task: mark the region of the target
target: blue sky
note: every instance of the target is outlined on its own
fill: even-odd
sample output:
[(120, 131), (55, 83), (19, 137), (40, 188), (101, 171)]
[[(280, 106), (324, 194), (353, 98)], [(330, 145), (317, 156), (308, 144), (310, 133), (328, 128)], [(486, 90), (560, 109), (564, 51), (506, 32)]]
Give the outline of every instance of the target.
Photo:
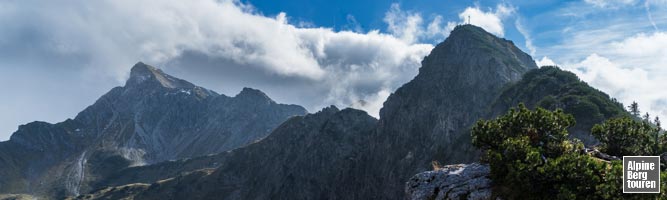
[(532, 55), (538, 64), (558, 65), (579, 75), (581, 79), (627, 104), (638, 100), (641, 110), (667, 118), (667, 92), (663, 77), (667, 77), (667, 0), (489, 1), (345, 1), (195, 0), (191, 1), (169, 0), (111, 0), (89, 1), (61, 0), (48, 1), (26, 0), (8, 0), (0, 2), (0, 78), (4, 96), (0, 100), (0, 141), (8, 139), (18, 126), (36, 120), (56, 123), (71, 118), (113, 87), (123, 85), (133, 64), (140, 61), (156, 66), (171, 74), (232, 97), (244, 87), (259, 88), (278, 102), (299, 104), (314, 112), (329, 105), (362, 109), (375, 116), (388, 95), (416, 75), (421, 60), (438, 43), (444, 40), (452, 28), (470, 16), (471, 22), (498, 36), (512, 40), (519, 48)]
[[(254, 1), (243, 1), (256, 7), (262, 14), (270, 16), (285, 12), (292, 21), (314, 27), (327, 27), (338, 31), (353, 30), (357, 23), (362, 31), (379, 30), (388, 32), (386, 23), (382, 20), (392, 4), (399, 4), (402, 10), (409, 12), (419, 13), (425, 21), (430, 21), (436, 16), (441, 16), (445, 19), (457, 21), (459, 13), (469, 7), (475, 7), (485, 11), (493, 10), (497, 5), (505, 5), (515, 9), (515, 13), (505, 19), (505, 37), (514, 41), (526, 52), (531, 51), (525, 47), (526, 40), (513, 23), (518, 20), (532, 36), (533, 46), (547, 48), (567, 42), (568, 38), (564, 29), (601, 29), (606, 26), (633, 23), (633, 27), (618, 33), (626, 36), (644, 32), (649, 33), (655, 31), (651, 24), (644, 4), (651, 1), (615, 0), (585, 1), (556, 1), (552, 0), (540, 1), (445, 1), (427, 0), (405, 1), (383, 1), (375, 0), (359, 2), (355, 1), (314, 1), (300, 0), (285, 2), (281, 2), (266, 0), (256, 0)], [(652, 7), (656, 19), (662, 19), (657, 23), (664, 23), (664, 14), (659, 13), (667, 7), (664, 2), (656, 1)], [(419, 41), (436, 44), (442, 41), (438, 39)], [(547, 56), (547, 53), (536, 52), (535, 57)]]
[[(457, 1), (453, 0), (445, 1), (427, 0), (405, 1), (384, 1), (374, 0), (361, 2), (357, 1), (314, 1), (300, 0), (285, 2), (281, 2), (266, 0), (257, 0), (253, 1), (243, 1), (253, 5), (264, 15), (273, 16), (285, 11), (292, 21), (303, 22), (306, 26), (319, 27), (328, 27), (338, 31), (353, 30), (358, 24), (362, 31), (379, 30), (387, 32), (387, 23), (382, 19), (393, 4), (399, 5), (403, 11), (418, 13), (427, 21), (433, 20), (437, 15), (457, 22), (459, 13), (469, 7), (477, 7), (482, 10), (486, 11), (494, 9), (497, 5), (502, 4), (514, 7), (516, 14), (510, 18), (521, 17), (527, 27), (545, 33), (553, 31), (559, 32), (562, 27), (570, 25), (575, 20), (568, 17), (563, 17), (558, 15), (559, 10), (575, 7), (583, 1), (514, 1), (510, 3), (506, 1)], [(521, 34), (514, 26), (507, 26), (505, 36), (521, 44), (525, 42)], [(557, 43), (561, 37), (554, 35), (550, 36), (546, 34), (534, 41), (542, 45), (551, 45)], [(421, 42), (426, 42), (436, 44), (441, 42), (440, 38)], [(532, 18), (540, 18), (535, 20)]]

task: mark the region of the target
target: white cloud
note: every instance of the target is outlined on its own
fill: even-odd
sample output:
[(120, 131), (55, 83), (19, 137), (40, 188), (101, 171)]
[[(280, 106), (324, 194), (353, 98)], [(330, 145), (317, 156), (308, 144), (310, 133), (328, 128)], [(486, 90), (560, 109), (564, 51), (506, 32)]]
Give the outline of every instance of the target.
[(518, 17), (515, 21), (515, 26), (520, 33), (524, 36), (525, 44), (526, 48), (530, 51), (529, 54), (533, 56), (534, 56), (537, 50), (533, 43), (531, 35), (528, 30), (524, 27), (519, 18)]
[(611, 42), (608, 46), (607, 51), (601, 51), (604, 53), (614, 57), (619, 57), (623, 65), (655, 70), (665, 71), (661, 75), (667, 74), (667, 49), (667, 33), (663, 32), (655, 32), (651, 34), (640, 33), (630, 37), (626, 38), (622, 41), (618, 42)]
[[(162, 63), (177, 56), (184, 50), (196, 50), (212, 55), (232, 58), (237, 62), (264, 67), (273, 73), (289, 76), (301, 76), (318, 79), (326, 73), (318, 66), (317, 62), (302, 45), (303, 41), (292, 32), (297, 28), (288, 24), (283, 12), (274, 18), (270, 18), (251, 14), (249, 9), (243, 5), (229, 1), (218, 2), (209, 0), (187, 1), (171, 1), (103, 1), (72, 3), (66, 3), (51, 1), (41, 6), (35, 6), (29, 1), (22, 1), (16, 15), (8, 17), (22, 22), (27, 21), (26, 25), (48, 36), (45, 46), (56, 54), (67, 56), (80, 56), (91, 57), (89, 65), (126, 65), (141, 60), (151, 63)], [(119, 67), (123, 69), (114, 71), (115, 75), (126, 74), (126, 67)]]
[[(321, 99), (319, 104), (353, 105), (361, 99), (375, 105), (364, 106), (359, 108), (372, 108), (380, 106), (384, 100), (380, 101), (374, 96), (384, 94), (380, 91), (388, 89), (393, 90), (414, 77), (420, 65), (421, 59), (430, 52), (433, 46), (424, 44), (409, 44), (392, 36), (373, 31), (366, 34), (360, 34), (349, 32), (340, 32), (336, 33), (322, 29), (315, 30), (302, 30), (306, 38), (312, 38), (313, 43), (307, 44), (316, 48), (312, 52), (320, 52), (317, 59), (327, 72), (321, 83), (327, 85), (326, 99)], [(372, 116), (378, 116), (378, 110), (367, 110)]]
[(584, 0), (584, 2), (585, 2), (592, 5), (596, 7), (605, 8), (618, 8), (622, 6), (635, 4), (636, 2), (637, 4), (638, 0)]
[(419, 13), (408, 12), (402, 11), (399, 4), (393, 3), (390, 8), (385, 14), (384, 20), (388, 25), (388, 31), (399, 38), (406, 42), (411, 43), (416, 42), (420, 34), (422, 34), (422, 27), (421, 27), (423, 20)]
[[(402, 10), (394, 3), (385, 14), (389, 34), (374, 30), (362, 33), (351, 15), (348, 19), (352, 31), (334, 31), (328, 28), (315, 27), (309, 22), (293, 22), (285, 12), (274, 16), (264, 16), (250, 5), (231, 0), (196, 0), (192, 1), (166, 0), (133, 1), (129, 0), (76, 1), (49, 1), (25, 0), (0, 2), (0, 77), (0, 85), (14, 85), (5, 89), (6, 93), (22, 95), (22, 98), (5, 99), (0, 102), (1, 140), (6, 139), (17, 124), (37, 120), (56, 122), (71, 117), (112, 87), (122, 84), (129, 74), (129, 69), (137, 60), (162, 67), (168, 72), (223, 93), (231, 95), (245, 85), (261, 89), (280, 102), (302, 104), (312, 112), (330, 104), (361, 108), (375, 116), (389, 93), (416, 76), (421, 61), (434, 46), (418, 42), (444, 39), (456, 24), (463, 23), (466, 13), (472, 13), (472, 22), (502, 37), (502, 19), (514, 12), (513, 8), (501, 5), (485, 13), (478, 8), (468, 8), (460, 14), (461, 22), (449, 22), (445, 24), (441, 16), (435, 15), (425, 20), (420, 13)], [(203, 55), (200, 59), (187, 60), (194, 55)], [(51, 105), (44, 105), (42, 99), (50, 99)]]
[[(646, 16), (639, 2), (627, 1), (623, 2), (607, 1), (603, 10), (600, 6), (581, 6), (581, 3), (576, 3), (552, 13), (549, 17), (563, 13), (585, 13), (577, 16), (571, 22), (563, 23), (568, 28), (556, 28), (551, 31), (546, 31), (545, 35), (556, 34), (561, 40), (558, 44), (548, 45), (541, 45), (540, 56), (546, 55), (564, 68), (572, 71), (579, 75), (582, 80), (616, 98), (627, 106), (633, 101), (639, 102), (641, 109), (654, 115), (658, 114), (662, 118), (667, 117), (667, 91), (660, 87), (665, 85), (664, 78), (667, 74), (667, 33), (657, 30)], [(657, 27), (664, 26), (667, 21), (666, 9), (664, 0), (656, 1), (647, 0), (644, 4), (648, 3), (654, 11), (653, 19)], [(568, 15), (554, 20), (561, 21), (573, 18)], [(568, 31), (561, 31), (557, 29), (562, 29)]]
[(504, 29), (502, 19), (514, 13), (516, 11), (513, 7), (502, 4), (498, 4), (495, 10), (490, 9), (487, 13), (478, 7), (470, 7), (466, 8), (463, 12), (459, 13), (459, 17), (462, 23), (469, 23), (483, 28), (487, 31), (494, 34), (498, 35), (500, 37), (504, 37)]
[(351, 31), (359, 33), (363, 32), (363, 29), (361, 25), (356, 19), (353, 15), (349, 14), (346, 17), (347, 23), (343, 28)]
[(432, 20), (424, 28), (424, 20), (419, 12), (403, 11), (398, 3), (393, 3), (390, 8), (385, 14), (384, 21), (388, 26), (387, 31), (393, 35), (408, 43), (413, 43), (417, 42), (434, 40), (439, 42), (445, 39), (454, 28), (457, 25), (453, 21), (443, 25), (443, 18), (439, 15), (434, 15)]
[(356, 98), (359, 99), (363, 99), (365, 100), (360, 100), (354, 103), (351, 107), (358, 109), (364, 110), (370, 114), (371, 114), (376, 117), (379, 117), (379, 113), (381, 108), (382, 108), (383, 104), (390, 95), (392, 92), (392, 90), (386, 89), (382, 90), (381, 90), (375, 94), (374, 94), (367, 98)]
[(435, 38), (441, 40), (447, 37), (451, 31), (455, 28), (456, 24), (455, 22), (449, 22), (445, 25), (443, 25), (443, 20), (442, 16), (437, 15), (433, 20), (427, 27), (426, 32), (427, 37), (431, 38)]
[(538, 67), (547, 66), (558, 66), (554, 61), (549, 58), (545, 56), (541, 59), (536, 61), (536, 63)]
[(667, 115), (667, 90), (664, 89), (665, 82), (664, 77), (667, 77), (667, 67), (665, 61), (667, 54), (664, 49), (667, 48), (667, 37), (664, 37), (664, 33), (656, 33), (652, 35), (639, 34), (619, 42), (612, 43), (606, 46), (608, 51), (602, 52), (605, 56), (595, 53), (591, 54), (580, 62), (565, 64), (564, 68), (574, 72), (583, 80), (595, 87), (606, 92), (620, 101), (627, 105), (634, 101), (638, 102), (643, 112), (650, 112), (653, 117), (657, 115), (664, 119)]
[[(0, 80), (0, 84), (16, 86), (4, 89), (6, 93), (25, 94), (27, 99), (2, 101), (0, 121), (3, 121), (0, 140), (8, 138), (8, 132), (15, 130), (17, 124), (37, 119), (55, 122), (71, 117), (112, 86), (122, 84), (129, 73), (129, 68), (138, 61), (169, 67), (166, 71), (179, 72), (185, 75), (198, 66), (191, 66), (183, 60), (188, 52), (196, 52), (206, 56), (205, 60), (220, 60), (225, 61), (211, 66), (229, 69), (205, 80), (199, 77), (205, 77), (214, 72), (204, 71), (187, 79), (197, 83), (213, 83), (206, 86), (218, 91), (239, 91), (241, 86), (212, 81), (228, 74), (242, 71), (251, 75), (234, 74), (230, 76), (255, 77), (244, 81), (245, 86), (259, 86), (272, 97), (286, 103), (300, 104), (313, 111), (330, 104), (346, 107), (363, 100), (368, 103), (357, 107), (365, 109), (375, 116), (388, 93), (415, 76), (421, 60), (434, 47), (430, 44), (417, 44), (426, 32), (419, 14), (400, 11), (399, 7), (392, 6), (386, 17), (391, 35), (375, 31), (360, 33), (346, 31), (336, 32), (326, 28), (303, 28), (302, 22), (291, 22), (285, 12), (274, 16), (262, 16), (251, 6), (235, 1), (197, 0), (193, 1), (161, 0), (133, 1), (129, 0), (87, 1), (25, 1), (0, 2)], [(71, 105), (66, 112), (42, 107), (31, 110), (30, 104), (43, 105), (42, 99), (51, 99), (55, 102)], [(49, 92), (39, 83), (16, 85), (19, 80), (38, 80), (50, 83)], [(301, 81), (299, 90), (280, 85)], [(19, 119), (13, 113), (18, 111), (28, 113)], [(62, 92), (52, 88), (67, 88), (68, 94)], [(44, 73), (22, 73), (30, 70), (39, 71)], [(36, 91), (29, 95), (20, 91)], [(61, 108), (66, 106), (51, 104), (51, 106)]]
[(655, 30), (659, 30), (658, 29), (657, 25), (653, 18), (653, 16), (650, 9), (651, 9), (651, 4), (649, 0), (646, 0), (644, 4), (644, 7), (646, 11), (647, 16), (649, 20), (649, 21)]

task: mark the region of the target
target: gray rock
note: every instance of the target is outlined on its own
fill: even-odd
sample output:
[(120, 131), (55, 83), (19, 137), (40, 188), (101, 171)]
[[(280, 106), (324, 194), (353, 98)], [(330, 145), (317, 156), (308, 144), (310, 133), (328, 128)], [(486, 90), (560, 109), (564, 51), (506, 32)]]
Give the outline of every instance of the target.
[(591, 150), (589, 150), (588, 154), (594, 157), (607, 161), (621, 160), (621, 158), (616, 157), (618, 156), (609, 155), (605, 153), (600, 152), (598, 149), (594, 148)]
[(436, 200), (453, 199), (457, 200), (461, 199), (476, 200), (492, 199), (492, 190), (491, 181), (489, 177), (490, 170), (488, 166), (477, 163), (467, 164), (448, 165), (436, 170), (419, 173), (409, 180), (406, 184), (405, 190), (407, 195), (407, 199), (414, 200)]

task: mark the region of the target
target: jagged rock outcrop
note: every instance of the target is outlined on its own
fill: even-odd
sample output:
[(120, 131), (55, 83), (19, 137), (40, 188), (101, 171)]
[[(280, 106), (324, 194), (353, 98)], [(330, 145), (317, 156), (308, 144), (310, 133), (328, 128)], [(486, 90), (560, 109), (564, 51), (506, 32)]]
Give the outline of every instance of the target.
[(407, 195), (407, 199), (416, 200), (446, 200), (444, 199), (459, 200), (463, 199), (472, 200), (483, 200), (492, 199), (492, 188), (491, 181), (489, 177), (490, 169), (488, 165), (483, 165), (476, 162), (471, 164), (466, 164), (448, 165), (436, 170), (423, 172), (412, 177), (406, 184), (405, 191)]
[[(361, 111), (350, 109), (339, 111), (324, 110), (317, 114), (291, 119), (283, 124), (264, 140), (221, 155), (223, 164), (209, 175), (191, 179), (184, 174), (163, 182), (154, 182), (148, 187), (139, 192), (134, 192), (131, 196), (143, 199), (185, 198), (192, 199), (397, 199), (405, 197), (404, 190), (405, 184), (414, 174), (430, 169), (433, 159), (445, 163), (463, 163), (475, 161), (478, 155), (472, 146), (468, 130), (473, 123), (488, 112), (490, 105), (506, 84), (518, 81), (522, 74), (537, 67), (531, 57), (515, 47), (511, 41), (498, 38), (478, 27), (470, 25), (456, 27), (445, 42), (441, 43), (423, 60), (419, 75), (392, 94), (385, 103), (378, 122)], [(144, 168), (145, 172), (152, 173), (150, 169)]]
[(622, 159), (616, 156), (615, 156), (600, 152), (597, 148), (584, 148), (584, 151), (589, 155), (592, 157), (600, 159), (608, 162), (616, 160), (620, 160)]
[(20, 126), (7, 142), (0, 142), (0, 193), (22, 193), (44, 195), (55, 198), (87, 192), (92, 189), (91, 184), (105, 179), (109, 176), (127, 167), (150, 164), (170, 160), (181, 159), (223, 152), (249, 144), (266, 136), (277, 126), (292, 116), (305, 114), (306, 110), (300, 106), (278, 104), (256, 89), (244, 88), (235, 98), (222, 95), (169, 75), (154, 67), (138, 62), (133, 68), (125, 86), (114, 88), (80, 113), (74, 118), (55, 124), (35, 122)]

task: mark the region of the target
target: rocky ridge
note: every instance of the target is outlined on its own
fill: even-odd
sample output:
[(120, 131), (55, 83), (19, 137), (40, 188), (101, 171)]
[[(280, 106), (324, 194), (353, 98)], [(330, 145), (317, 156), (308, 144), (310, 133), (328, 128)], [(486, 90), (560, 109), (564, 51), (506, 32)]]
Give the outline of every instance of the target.
[(351, 191), (357, 188), (353, 185), (332, 183), (349, 183), (351, 178), (362, 178), (346, 176), (350, 174), (359, 174), (357, 166), (362, 164), (360, 151), (377, 121), (363, 111), (352, 109), (341, 110), (332, 106), (313, 114), (292, 118), (281, 125), (268, 137), (251, 145), (223, 153), (221, 166), (211, 172), (200, 172), (188, 173), (149, 184), (131, 184), (102, 189), (87, 195), (78, 196), (77, 199), (97, 199), (110, 196), (130, 197), (138, 199), (281, 199), (289, 197), (289, 199), (309, 199), (316, 198), (332, 199), (349, 198), (350, 193), (339, 193), (330, 191)]

